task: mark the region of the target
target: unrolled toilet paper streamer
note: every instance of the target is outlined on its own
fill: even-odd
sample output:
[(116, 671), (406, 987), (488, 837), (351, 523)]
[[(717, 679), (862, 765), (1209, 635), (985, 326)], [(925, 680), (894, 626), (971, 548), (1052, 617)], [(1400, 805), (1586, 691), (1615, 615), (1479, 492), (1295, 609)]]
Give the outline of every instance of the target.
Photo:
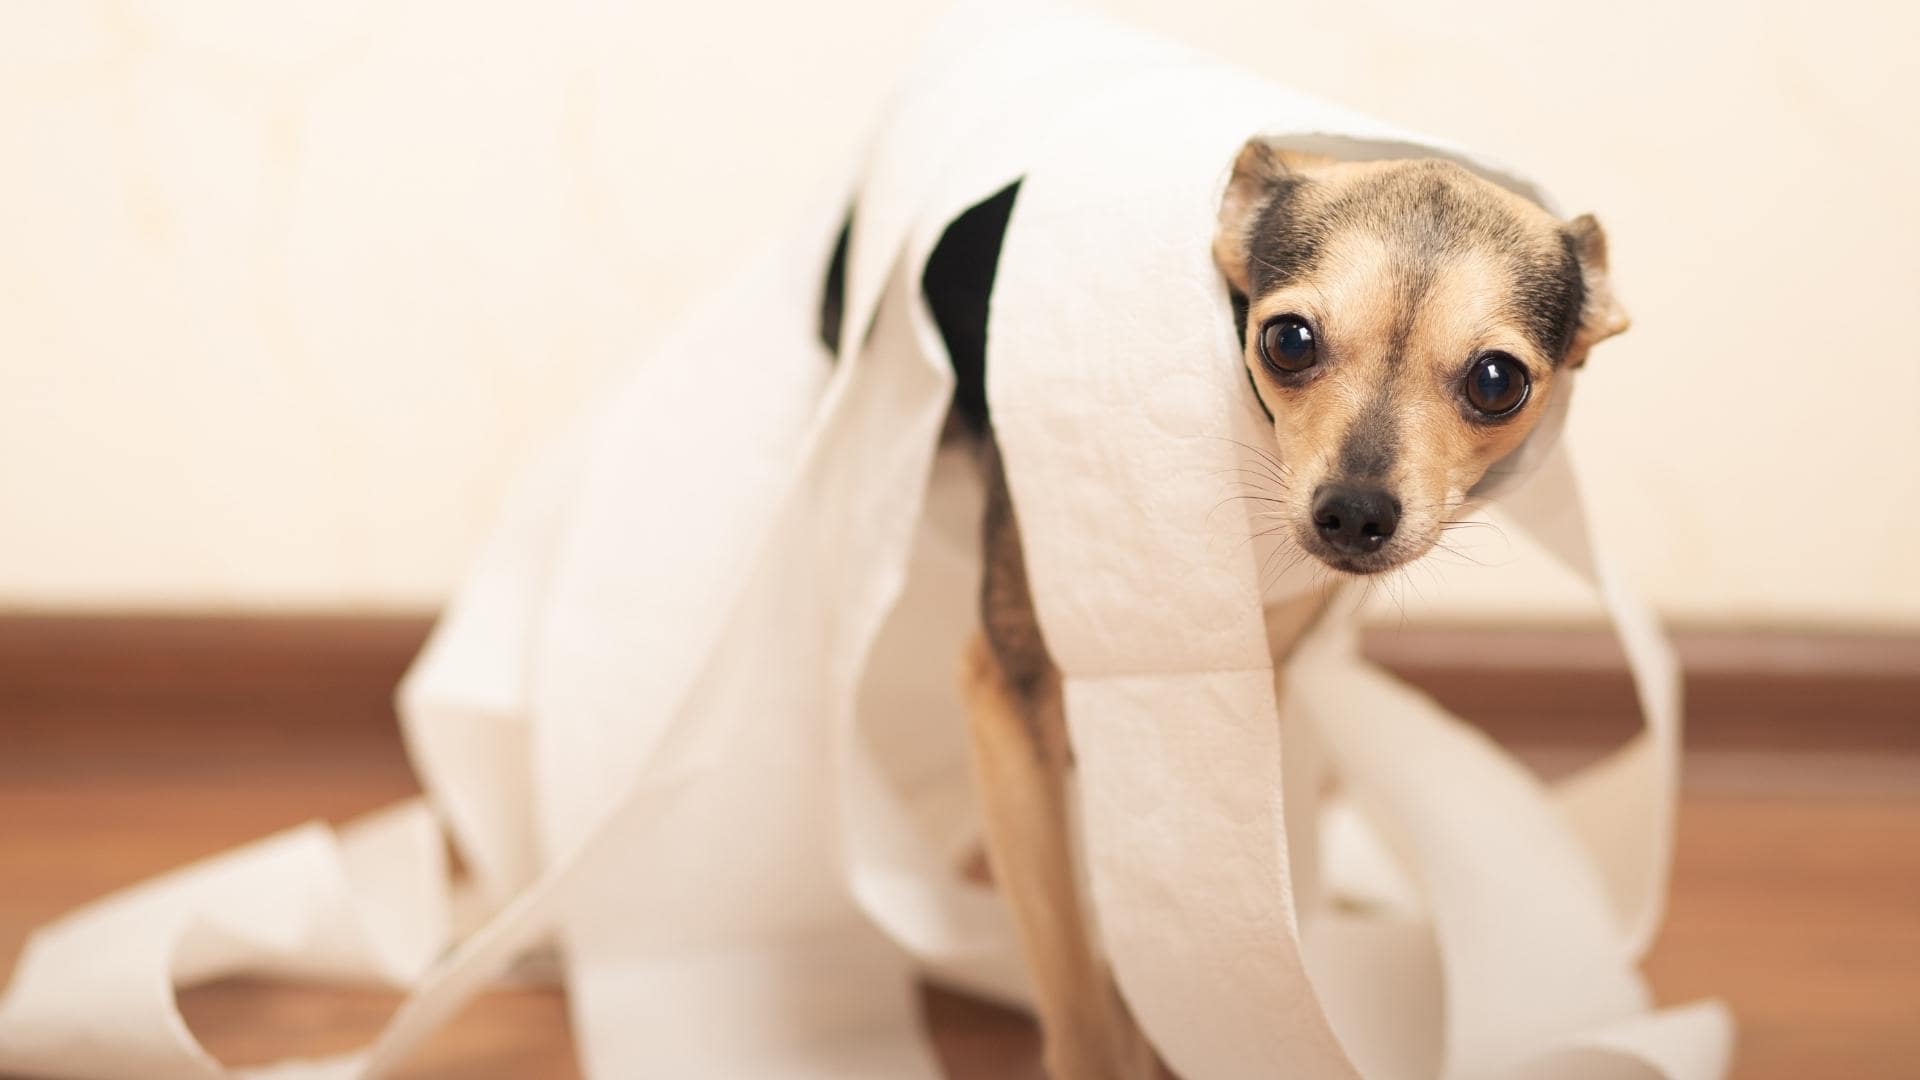
[[(1256, 133), (1347, 157), (1450, 156), (1535, 199), (1532, 187), (1442, 144), (1388, 128), (1065, 8), (968, 5), (944, 20), (852, 175), (534, 463), (401, 692), (405, 736), (428, 797), (334, 830), (308, 825), (124, 891), (45, 926), (28, 941), (0, 1009), (0, 1070), (59, 1077), (380, 1077), (530, 946), (558, 943), (583, 1067), (592, 1077), (932, 1077), (940, 1073), (918, 1021), (913, 982), (922, 974), (1017, 1003), (1025, 985), (1003, 906), (959, 871), (978, 839), (954, 669), (973, 621), (980, 491), (963, 452), (939, 446), (953, 378), (918, 285), (928, 254), (955, 216), (1019, 179), (989, 316), (988, 389), (1047, 638), (1064, 675), (1093, 911), (1123, 994), (1169, 1065), (1188, 1078), (1718, 1077), (1727, 1066), (1730, 1020), (1713, 1002), (1655, 1012), (1636, 968), (1657, 924), (1670, 846), (1679, 722), (1674, 663), (1656, 628), (1594, 553), (1555, 414), (1486, 486), (1509, 518), (1598, 590), (1627, 649), (1647, 726), (1598, 766), (1548, 786), (1461, 722), (1360, 659), (1349, 617), (1328, 617), (1274, 676), (1260, 610), (1305, 584), (1290, 577), (1263, 592), (1251, 521), (1218, 510), (1221, 474), (1264, 437), (1208, 244), (1228, 165)], [(227, 1071), (199, 1046), (176, 1010), (174, 988), (236, 972), (369, 980), (410, 991), (388, 1027), (366, 1051), (326, 1061)], [(820, 278), (847, 205), (855, 205), (840, 348), (816, 341)], [(481, 916), (454, 935), (441, 829), (470, 868), (458, 898)]]

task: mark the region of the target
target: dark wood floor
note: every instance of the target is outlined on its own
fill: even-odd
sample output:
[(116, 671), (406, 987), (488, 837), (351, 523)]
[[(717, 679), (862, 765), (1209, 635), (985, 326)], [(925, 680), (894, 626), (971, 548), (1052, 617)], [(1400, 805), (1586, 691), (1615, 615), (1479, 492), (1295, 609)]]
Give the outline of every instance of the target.
[[(1753, 1080), (1920, 1077), (1920, 757), (1853, 751), (1835, 754), (1740, 749), (1697, 755), (1689, 767), (1670, 918), (1649, 967), (1658, 995), (1666, 1003), (1719, 994), (1731, 1003), (1742, 1024), (1736, 1075)], [(350, 704), (363, 715), (343, 721), (338, 687), (325, 693), (210, 703), (0, 696), (0, 972), (6, 972), (28, 929), (81, 901), (194, 858), (314, 817), (344, 819), (415, 790), (392, 730), (364, 718), (386, 707), (377, 697)], [(220, 1057), (235, 1064), (344, 1049), (370, 1038), (394, 1003), (393, 996), (232, 982), (194, 990), (185, 999), (190, 1025)], [(497, 991), (478, 1002), (419, 1056), (410, 1076), (573, 1077), (562, 1002), (552, 989)], [(930, 994), (932, 1027), (955, 1076), (1037, 1077), (1032, 1029), (1018, 1017), (950, 995)]]

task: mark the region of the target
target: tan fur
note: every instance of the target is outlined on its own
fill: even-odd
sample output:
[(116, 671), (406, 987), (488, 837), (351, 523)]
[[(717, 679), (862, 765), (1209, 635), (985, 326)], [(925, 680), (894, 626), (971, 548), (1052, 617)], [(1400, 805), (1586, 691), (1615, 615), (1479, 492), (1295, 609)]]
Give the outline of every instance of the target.
[[(1396, 567), (1431, 551), (1488, 467), (1518, 446), (1546, 411), (1557, 372), (1582, 363), (1593, 344), (1626, 328), (1627, 318), (1610, 290), (1604, 233), (1589, 214), (1563, 225), (1540, 207), (1460, 168), (1425, 162), (1336, 162), (1272, 149), (1255, 140), (1241, 152), (1224, 198), (1214, 251), (1221, 273), (1242, 294), (1250, 290), (1248, 241), (1265, 192), (1285, 176), (1307, 178), (1306, 207), (1326, 206), (1385, 177), (1438, 183), (1493, 221), (1515, 224), (1522, 240), (1503, 237), (1453, 253), (1440, 263), (1397, 356), (1392, 347), (1405, 309), (1388, 248), (1396, 239), (1368, 227), (1364, 214), (1326, 239), (1316, 273), (1250, 300), (1245, 358), (1262, 399), (1273, 416), (1278, 456), (1290, 469), (1278, 512), (1290, 520), (1302, 545), (1314, 551), (1309, 502), (1320, 484), (1340, 479), (1336, 447), (1380, 387), (1391, 380), (1402, 448), (1384, 482), (1404, 507), (1398, 531), (1383, 554)], [(1509, 265), (1515, 257), (1544, 261), (1561, 256), (1563, 228), (1579, 260), (1586, 295), (1578, 328), (1564, 357), (1547, 356), (1506, 308), (1516, 283)], [(1503, 423), (1474, 424), (1462, 416), (1458, 401), (1461, 376), (1472, 357), (1489, 349), (1507, 352), (1526, 364), (1533, 386), (1521, 413)], [(1301, 387), (1283, 387), (1264, 370), (1257, 348), (1259, 326), (1279, 314), (1305, 315), (1315, 326), (1323, 374)]]
[(982, 797), (986, 844), (993, 877), (1012, 909), (1044, 1037), (1044, 1062), (1053, 1080), (1151, 1080), (1166, 1073), (1118, 994), (1095, 947), (1077, 886), (1068, 806), (1066, 736), (1057, 675), (1023, 695), (1011, 686), (983, 635), (971, 644), (962, 679), (969, 708), (974, 772)]
[[(1518, 331), (1500, 321), (1495, 310), (1505, 289), (1504, 275), (1491, 259), (1471, 252), (1438, 280), (1412, 327), (1413, 348), (1399, 360), (1403, 370), (1391, 371), (1388, 346), (1396, 315), (1389, 281), (1373, 271), (1385, 258), (1379, 239), (1361, 233), (1335, 241), (1332, 272), (1264, 297), (1249, 311), (1251, 328), (1283, 312), (1308, 314), (1321, 332), (1320, 352), (1327, 374), (1291, 394), (1264, 377), (1256, 350), (1248, 349), (1258, 388), (1273, 415), (1278, 457), (1290, 470), (1281, 501), (1302, 533), (1311, 492), (1337, 474), (1336, 448), (1381, 384), (1393, 381), (1401, 442), (1408, 444), (1382, 481), (1401, 498), (1404, 510), (1395, 544), (1404, 563), (1427, 553), (1488, 466), (1515, 449), (1535, 425), (1552, 390), (1555, 368)], [(1498, 426), (1479, 427), (1462, 420), (1456, 397), (1462, 367), (1476, 352), (1494, 347), (1507, 351), (1527, 364), (1534, 383), (1524, 415)]]

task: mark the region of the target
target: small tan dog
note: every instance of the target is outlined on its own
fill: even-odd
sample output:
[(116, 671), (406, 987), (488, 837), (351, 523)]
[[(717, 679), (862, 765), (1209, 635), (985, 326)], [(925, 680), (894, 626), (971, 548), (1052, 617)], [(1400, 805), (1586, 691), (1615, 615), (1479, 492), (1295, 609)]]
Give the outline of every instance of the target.
[[(1583, 363), (1591, 346), (1627, 326), (1608, 286), (1605, 236), (1590, 215), (1567, 222), (1453, 164), (1429, 160), (1346, 163), (1289, 153), (1255, 140), (1241, 151), (1226, 193), (1212, 250), (1241, 320), (1246, 368), (1273, 425), (1273, 446), (1259, 466), (1271, 479), (1261, 494), (1301, 550), (1341, 575), (1378, 574), (1404, 565), (1433, 549), (1487, 469), (1520, 445), (1544, 412), (1560, 372)], [(983, 380), (986, 295), (1016, 185), (957, 220), (926, 270), (925, 289), (960, 376), (955, 429), (970, 427), (979, 439), (988, 483), (981, 635), (974, 641), (964, 675), (992, 875), (1011, 903), (1032, 979), (1048, 1070), (1056, 1080), (1108, 1080), (1166, 1074), (1117, 993), (1087, 924), (1077, 883), (1065, 783), (1071, 764), (1058, 679), (1028, 592), (1019, 534), (986, 414)], [(1278, 663), (1322, 609), (1325, 591), (1269, 611), (1269, 637)]]

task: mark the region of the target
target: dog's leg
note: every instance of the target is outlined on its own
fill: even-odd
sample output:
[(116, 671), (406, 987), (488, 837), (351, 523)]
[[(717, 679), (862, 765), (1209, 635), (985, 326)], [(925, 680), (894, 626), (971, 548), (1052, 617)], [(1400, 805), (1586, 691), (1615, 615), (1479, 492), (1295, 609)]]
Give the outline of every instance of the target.
[[(1011, 905), (1031, 979), (1049, 1076), (1056, 1080), (1125, 1080), (1160, 1076), (1154, 1054), (1135, 1026), (1094, 949), (1078, 895), (1066, 798), (1064, 729), (1061, 725), (1057, 681), (1045, 701), (1032, 701), (1009, 686), (984, 635), (972, 642), (966, 673), (974, 765), (981, 792), (988, 854), (994, 880)], [(1059, 738), (1044, 737), (1041, 730), (1057, 730)]]
[(1019, 543), (1002, 479), (989, 451), (989, 501), (986, 525), (987, 567), (982, 610), (986, 631), (971, 644), (964, 674), (976, 776), (981, 792), (988, 854), (993, 876), (1012, 908), (1031, 979), (1049, 1074), (1056, 1080), (1134, 1080), (1165, 1075), (1118, 994), (1094, 946), (1077, 887), (1066, 781), (1070, 760), (1058, 673), (1045, 652), (1028, 594)]

